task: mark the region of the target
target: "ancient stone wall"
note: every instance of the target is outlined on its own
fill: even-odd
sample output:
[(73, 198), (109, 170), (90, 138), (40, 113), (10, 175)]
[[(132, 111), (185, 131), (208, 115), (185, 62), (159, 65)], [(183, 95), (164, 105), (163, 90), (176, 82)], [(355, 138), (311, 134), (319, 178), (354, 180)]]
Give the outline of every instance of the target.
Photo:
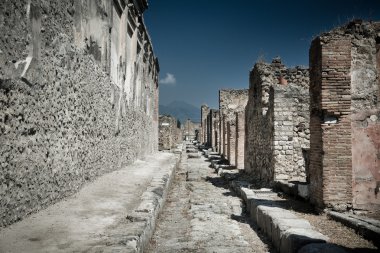
[(220, 121), (219, 116), (220, 116), (219, 112), (220, 111), (215, 109), (210, 111), (211, 116), (212, 120), (212, 126), (211, 130), (212, 140), (212, 147), (213, 151), (218, 152), (220, 151), (218, 150), (219, 144), (219, 127)]
[(230, 162), (230, 165), (235, 166), (236, 164), (236, 136), (237, 138), (236, 131), (236, 117), (235, 120), (228, 121), (227, 124), (227, 158)]
[(201, 143), (203, 143), (207, 145), (210, 145), (210, 143), (208, 143), (208, 137), (209, 139), (208, 132), (209, 134), (207, 127), (207, 119), (208, 115), (210, 112), (210, 108), (206, 105), (202, 105), (201, 108)]
[[(28, 1), (6, 0), (0, 2), (0, 132), (0, 226), (6, 226), (77, 191), (85, 183), (93, 180), (98, 176), (119, 168), (146, 154), (156, 151), (158, 146), (158, 63), (153, 53), (151, 43), (141, 18), (142, 10), (133, 5), (127, 6), (121, 4), (125, 1), (93, 1), (89, 0), (75, 1), (67, 0), (55, 1), (32, 0)], [(136, 38), (132, 44), (128, 33), (131, 29)], [(127, 52), (134, 52), (133, 57), (129, 55), (127, 60)]]
[(176, 145), (180, 143), (182, 140), (182, 131), (180, 127), (180, 125), (176, 118), (173, 117), (168, 115), (160, 115), (159, 118), (159, 150), (169, 150), (176, 147)]
[(188, 118), (182, 126), (182, 130), (184, 139), (189, 140), (193, 140), (200, 141), (199, 138), (200, 135), (199, 134), (201, 130), (201, 124), (196, 122), (194, 122), (189, 119)]
[[(219, 90), (219, 111), (220, 115), (219, 136), (220, 143), (219, 146), (219, 152), (227, 158), (232, 149), (233, 154), (235, 149), (236, 137), (234, 128), (228, 135), (228, 122), (234, 121), (235, 123), (236, 119), (235, 112), (244, 111), (248, 100), (248, 90), (244, 89), (238, 90), (230, 89)], [(231, 148), (227, 145), (230, 141), (233, 147)], [(229, 163), (234, 163), (236, 158), (233, 158)], [(228, 139), (233, 138), (233, 143)], [(235, 124), (234, 122), (229, 124)]]
[(244, 169), (253, 174), (256, 178), (264, 183), (269, 184), (277, 180), (289, 180), (306, 181), (306, 175), (307, 162), (306, 155), (309, 149), (309, 123), (308, 70), (299, 67), (290, 69), (285, 68), (279, 59), (275, 59), (272, 64), (258, 63), (255, 66), (250, 75), (250, 83), (249, 100), (245, 111), (246, 117), (245, 134), (246, 141)]
[(236, 117), (236, 140), (235, 151), (236, 155), (235, 158), (235, 162), (236, 168), (241, 170), (244, 169), (244, 162), (245, 142), (245, 111), (240, 111), (242, 112), (237, 112), (235, 113)]
[(328, 206), (338, 210), (345, 210), (353, 205), (354, 208), (372, 210), (379, 210), (380, 203), (378, 196), (380, 182), (379, 161), (380, 140), (379, 107), (378, 99), (379, 85), (379, 73), (376, 59), (377, 51), (377, 42), (379, 38), (379, 25), (360, 21), (353, 21), (347, 25), (317, 37), (312, 43), (310, 50), (311, 82), (310, 90), (311, 94), (311, 152), (310, 161), (311, 199), (313, 203), (320, 207)]

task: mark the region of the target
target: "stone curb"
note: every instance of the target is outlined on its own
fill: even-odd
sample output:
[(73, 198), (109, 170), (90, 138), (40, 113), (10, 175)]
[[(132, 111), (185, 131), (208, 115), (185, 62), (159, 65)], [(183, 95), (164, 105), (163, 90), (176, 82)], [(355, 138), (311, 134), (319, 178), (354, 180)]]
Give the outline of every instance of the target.
[(172, 182), (181, 157), (182, 156), (176, 153), (175, 163), (166, 168), (162, 168), (162, 171), (154, 176), (150, 184), (142, 195), (141, 198), (141, 202), (137, 208), (127, 215), (128, 226), (128, 230), (124, 238), (124, 244), (126, 247), (120, 249), (118, 248), (110, 249), (110, 252), (144, 252), (153, 234), (158, 216), (165, 203), (168, 192)]
[(361, 217), (351, 214), (340, 213), (332, 211), (327, 211), (327, 215), (331, 218), (337, 221), (342, 223), (347, 226), (352, 228), (360, 234), (365, 238), (371, 241), (378, 247), (380, 247), (380, 222), (376, 220)]
[[(272, 242), (279, 253), (330, 252), (332, 246), (333, 250), (338, 249), (340, 250), (336, 252), (346, 252), (343, 248), (326, 243), (329, 239), (328, 237), (314, 230), (313, 228), (307, 220), (299, 218), (292, 212), (282, 208), (275, 202), (273, 197), (277, 195), (269, 189), (253, 190), (249, 188), (250, 184), (248, 182), (240, 181), (231, 181), (230, 184), (231, 188), (245, 201), (250, 216), (253, 220)], [(314, 247), (308, 246), (306, 245), (317, 245)]]

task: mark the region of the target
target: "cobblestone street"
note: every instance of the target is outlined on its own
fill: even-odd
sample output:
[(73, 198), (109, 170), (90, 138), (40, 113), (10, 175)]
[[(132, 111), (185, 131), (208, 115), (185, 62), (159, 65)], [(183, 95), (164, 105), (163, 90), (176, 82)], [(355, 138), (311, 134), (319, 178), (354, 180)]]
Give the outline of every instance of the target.
[(176, 173), (176, 177), (168, 196), (167, 202), (158, 221), (156, 229), (150, 244), (148, 252), (267, 252), (271, 252), (270, 248), (257, 230), (255, 226), (246, 215), (242, 202), (234, 193), (230, 191), (226, 182), (215, 173), (213, 169), (209, 167), (210, 163), (203, 156), (198, 158), (188, 158), (187, 154), (183, 152), (182, 158), (178, 169)]

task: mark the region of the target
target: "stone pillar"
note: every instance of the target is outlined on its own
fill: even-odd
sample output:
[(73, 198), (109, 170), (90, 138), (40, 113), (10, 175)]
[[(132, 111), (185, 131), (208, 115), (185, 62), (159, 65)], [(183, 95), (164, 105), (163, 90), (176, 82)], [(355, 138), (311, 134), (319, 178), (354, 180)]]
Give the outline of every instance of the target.
[(219, 111), (217, 110), (210, 110), (211, 119), (212, 119), (211, 125), (211, 129), (209, 134), (211, 139), (211, 146), (214, 152), (215, 151), (218, 149), (218, 140), (219, 122)]
[(227, 139), (227, 157), (230, 163), (230, 165), (235, 166), (236, 164), (236, 141), (236, 121), (234, 120), (232, 120), (227, 123), (228, 128), (227, 131), (228, 138)]
[(225, 140), (224, 135), (224, 118), (221, 112), (219, 112), (220, 117), (219, 132), (219, 153), (222, 155), (224, 152), (224, 138)]
[(237, 169), (244, 169), (244, 163), (245, 143), (245, 111), (241, 111), (236, 113), (236, 137), (235, 154), (236, 152), (235, 159), (235, 165)]
[(351, 79), (350, 75), (351, 59), (351, 42), (349, 39), (332, 37), (333, 38), (318, 37), (312, 43), (310, 50), (310, 109), (311, 107), (310, 121), (310, 199), (312, 203), (322, 208), (326, 206), (344, 209), (352, 203), (352, 147), (350, 113), (351, 107)]
[(206, 105), (202, 105), (201, 108), (201, 143), (207, 143), (208, 137), (207, 118), (210, 111), (209, 107)]

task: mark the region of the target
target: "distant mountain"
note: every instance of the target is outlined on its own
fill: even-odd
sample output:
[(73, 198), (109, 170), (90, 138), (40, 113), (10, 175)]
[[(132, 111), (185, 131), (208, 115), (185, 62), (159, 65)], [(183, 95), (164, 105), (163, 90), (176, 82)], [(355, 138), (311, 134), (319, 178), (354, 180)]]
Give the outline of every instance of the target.
[(174, 101), (167, 105), (159, 105), (159, 114), (162, 115), (171, 115), (177, 118), (182, 123), (183, 123), (188, 119), (192, 120), (194, 122), (200, 122), (200, 108), (198, 108), (192, 105), (182, 101)]

